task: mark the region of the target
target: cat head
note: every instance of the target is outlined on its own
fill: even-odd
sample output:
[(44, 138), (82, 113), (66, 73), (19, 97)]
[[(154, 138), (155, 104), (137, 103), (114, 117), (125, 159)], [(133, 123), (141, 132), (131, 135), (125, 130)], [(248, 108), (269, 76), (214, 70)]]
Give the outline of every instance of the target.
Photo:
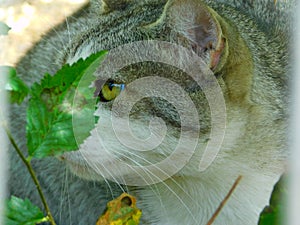
[[(67, 153), (62, 156), (73, 172), (82, 177), (97, 180), (107, 178), (117, 182), (138, 186), (158, 182), (176, 174), (194, 175), (194, 171), (199, 172), (199, 163), (204, 168), (211, 164), (220, 149), (232, 146), (240, 135), (236, 131), (244, 122), (233, 122), (234, 132), (227, 142), (223, 142), (226, 124), (226, 108), (225, 101), (240, 101), (242, 106), (247, 97), (249, 78), (237, 78), (237, 82), (244, 82), (241, 89), (235, 90), (235, 83), (226, 82), (223, 71), (228, 70), (230, 54), (229, 47), (228, 25), (216, 12), (200, 1), (194, 0), (144, 1), (125, 1), (104, 0), (99, 8), (96, 19), (70, 45), (63, 57), (63, 61), (71, 64), (101, 50), (109, 50), (109, 54), (95, 74), (97, 78), (94, 83), (96, 94), (100, 98), (97, 113), (99, 120), (90, 137), (80, 146), (78, 151)], [(239, 39), (235, 44), (246, 48)], [(250, 57), (245, 50), (242, 58)], [(205, 159), (200, 160), (202, 154), (206, 154)], [(247, 70), (251, 71), (251, 63)], [(231, 96), (227, 96), (229, 89)]]

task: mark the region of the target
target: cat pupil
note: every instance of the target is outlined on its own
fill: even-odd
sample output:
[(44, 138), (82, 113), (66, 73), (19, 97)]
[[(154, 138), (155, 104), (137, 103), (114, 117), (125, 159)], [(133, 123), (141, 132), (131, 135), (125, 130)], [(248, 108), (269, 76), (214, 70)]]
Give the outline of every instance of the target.
[(108, 87), (111, 92), (114, 86), (114, 81), (110, 80), (109, 82), (108, 80)]

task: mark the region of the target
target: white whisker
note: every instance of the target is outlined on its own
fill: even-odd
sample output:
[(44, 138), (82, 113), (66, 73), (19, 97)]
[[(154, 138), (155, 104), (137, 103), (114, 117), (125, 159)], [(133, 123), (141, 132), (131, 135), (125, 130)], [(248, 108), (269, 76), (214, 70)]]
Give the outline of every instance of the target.
[[(89, 165), (92, 163), (84, 156), (85, 155), (80, 152), (82, 156), (82, 157), (86, 163), (88, 165), (95, 170), (96, 170), (97, 174), (99, 171), (99, 173), (103, 178), (104, 176), (102, 174), (101, 170), (96, 166), (98, 165)], [(116, 179), (114, 179), (114, 180), (122, 191), (125, 192), (125, 191), (122, 186), (118, 183)], [(108, 171), (105, 167), (101, 165), (101, 166), (104, 170), (111, 175), (110, 171)]]
[[(189, 208), (176, 192), (171, 188), (164, 182), (162, 181), (161, 183), (177, 198), (188, 212), (195, 222), (197, 222), (197, 220)], [(156, 178), (159, 178), (149, 170), (148, 170), (139, 163), (133, 160), (127, 156), (119, 152), (117, 152), (115, 151), (114, 153), (118, 154), (123, 157), (125, 157), (130, 160), (138, 166), (139, 166), (146, 172), (150, 174), (149, 176), (150, 180), (152, 175), (153, 176)], [(190, 198), (190, 201), (198, 205), (198, 201), (197, 203), (192, 196), (188, 193), (186, 191), (178, 182), (176, 182), (174, 178), (170, 177), (169, 179), (182, 191), (186, 194), (186, 196)], [(131, 152), (129, 152), (133, 155), (143, 160), (147, 163), (151, 163), (149, 161)], [(156, 165), (156, 168), (160, 170), (163, 173), (167, 175), (167, 173), (162, 170), (158, 167)], [(152, 186), (151, 188), (153, 190)], [(159, 197), (160, 200), (161, 202), (161, 200)], [(152, 165), (154, 165), (153, 163)], [(149, 185), (151, 186), (153, 185)], [(158, 197), (160, 196), (156, 196)]]

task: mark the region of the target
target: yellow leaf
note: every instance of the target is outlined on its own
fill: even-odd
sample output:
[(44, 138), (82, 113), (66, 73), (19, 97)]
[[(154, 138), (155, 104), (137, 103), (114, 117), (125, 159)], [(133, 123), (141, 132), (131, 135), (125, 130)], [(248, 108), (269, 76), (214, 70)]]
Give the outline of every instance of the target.
[(97, 225), (138, 225), (142, 214), (141, 210), (136, 207), (136, 199), (132, 196), (126, 193), (123, 193), (122, 195), (115, 199), (111, 201), (107, 204), (107, 209), (104, 213), (98, 220), (96, 224)]

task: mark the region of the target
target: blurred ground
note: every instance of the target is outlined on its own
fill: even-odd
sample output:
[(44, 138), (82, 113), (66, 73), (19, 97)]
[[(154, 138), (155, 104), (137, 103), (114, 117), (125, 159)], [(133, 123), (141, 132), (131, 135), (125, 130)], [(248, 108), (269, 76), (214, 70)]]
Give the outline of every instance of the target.
[(55, 25), (63, 21), (66, 17), (74, 12), (89, 0), (0, 0), (0, 20), (8, 25), (11, 29), (8, 36), (0, 36), (0, 65), (14, 65), (26, 52), (31, 46), (41, 38), (42, 34), (44, 34)]

